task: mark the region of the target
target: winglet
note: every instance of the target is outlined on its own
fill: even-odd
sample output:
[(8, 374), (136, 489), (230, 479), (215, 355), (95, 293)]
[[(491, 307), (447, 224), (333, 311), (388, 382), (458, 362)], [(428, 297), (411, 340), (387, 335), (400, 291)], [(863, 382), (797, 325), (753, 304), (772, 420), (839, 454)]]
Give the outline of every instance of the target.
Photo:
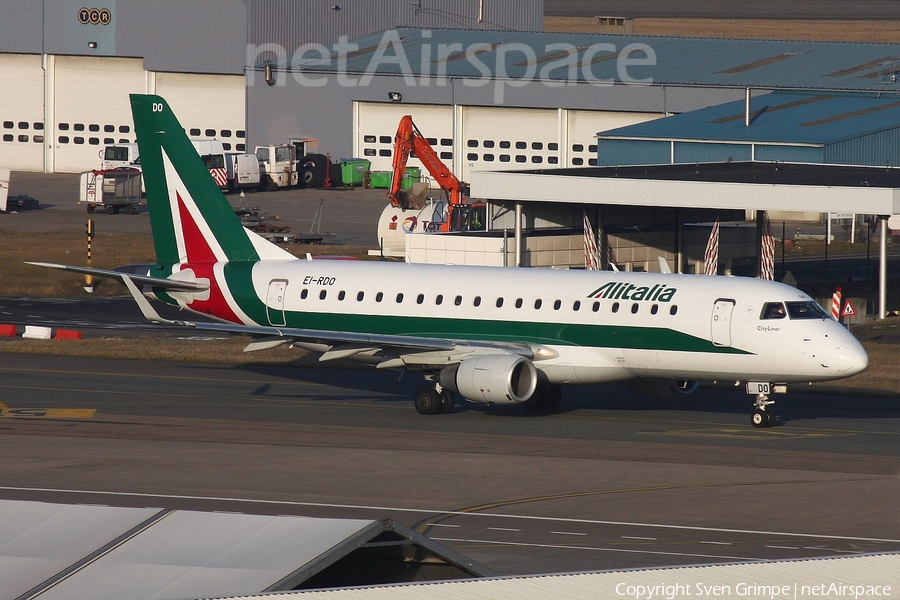
[(672, 272), (666, 261), (664, 257), (660, 255), (658, 257), (660, 268), (660, 272), (664, 274), (671, 274)]

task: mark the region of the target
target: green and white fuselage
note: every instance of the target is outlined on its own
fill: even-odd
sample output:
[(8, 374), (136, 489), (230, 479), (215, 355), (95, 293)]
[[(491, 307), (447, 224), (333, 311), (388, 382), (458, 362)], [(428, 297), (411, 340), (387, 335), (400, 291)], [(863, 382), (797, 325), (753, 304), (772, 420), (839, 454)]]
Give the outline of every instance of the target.
[(855, 338), (805, 294), (787, 285), (755, 279), (666, 274), (410, 264), (298, 259), (242, 227), (164, 99), (157, 96), (131, 96), (158, 264), (145, 274), (132, 275), (57, 265), (50, 266), (117, 278), (126, 284), (149, 319), (161, 320), (140, 292), (217, 319), (217, 323), (179, 323), (200, 329), (252, 335), (248, 350), (260, 350), (287, 343), (320, 352), (322, 361), (344, 358), (361, 360), (383, 368), (420, 371), (436, 384), (416, 395), (419, 412), (435, 412), (435, 401), (452, 410), (452, 390), (472, 401), (488, 403), (526, 403), (540, 396), (553, 405), (561, 385), (598, 383), (643, 378), (675, 380), (760, 382), (757, 411), (765, 411), (769, 384), (815, 381), (849, 377), (867, 366), (867, 355)]

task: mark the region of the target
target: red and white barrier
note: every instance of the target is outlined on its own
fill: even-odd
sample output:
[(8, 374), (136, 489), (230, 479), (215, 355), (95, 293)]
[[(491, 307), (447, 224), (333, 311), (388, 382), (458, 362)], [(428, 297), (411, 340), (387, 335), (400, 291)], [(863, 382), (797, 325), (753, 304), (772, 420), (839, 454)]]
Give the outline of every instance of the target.
[(834, 293), (832, 297), (831, 313), (832, 317), (836, 320), (840, 320), (841, 314), (841, 306), (842, 288), (838, 287)]

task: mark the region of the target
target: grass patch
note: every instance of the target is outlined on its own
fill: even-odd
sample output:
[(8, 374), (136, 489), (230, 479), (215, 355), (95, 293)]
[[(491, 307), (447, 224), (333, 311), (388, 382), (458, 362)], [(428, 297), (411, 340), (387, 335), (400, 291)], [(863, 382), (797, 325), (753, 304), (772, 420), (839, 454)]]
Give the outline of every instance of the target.
[[(3, 276), (0, 280), (0, 296), (61, 297), (87, 296), (83, 289), (84, 276), (25, 264), (24, 260), (59, 263), (79, 266), (87, 265), (86, 235), (72, 232), (59, 232), (39, 234), (25, 231), (9, 231), (0, 236), (0, 262), (3, 266)], [(110, 269), (129, 264), (145, 264), (155, 262), (155, 253), (151, 237), (147, 235), (131, 234), (96, 234), (92, 246), (92, 267)], [(297, 257), (304, 257), (307, 252), (314, 256), (333, 255), (349, 256), (361, 259), (368, 259), (368, 250), (363, 247), (320, 244), (291, 244), (280, 246)], [(124, 288), (116, 282), (107, 280), (95, 281), (95, 296), (123, 296)]]

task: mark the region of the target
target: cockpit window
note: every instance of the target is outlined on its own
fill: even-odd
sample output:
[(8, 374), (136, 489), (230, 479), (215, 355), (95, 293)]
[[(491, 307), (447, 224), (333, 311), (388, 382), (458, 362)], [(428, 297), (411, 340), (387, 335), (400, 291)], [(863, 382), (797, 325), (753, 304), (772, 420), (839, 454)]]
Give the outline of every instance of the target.
[(763, 320), (782, 319), (786, 317), (786, 311), (783, 303), (779, 302), (770, 302), (764, 304), (761, 316), (762, 321)]
[(823, 308), (819, 306), (816, 302), (808, 301), (800, 301), (796, 302), (787, 302), (786, 305), (791, 319), (827, 319), (828, 315)]

